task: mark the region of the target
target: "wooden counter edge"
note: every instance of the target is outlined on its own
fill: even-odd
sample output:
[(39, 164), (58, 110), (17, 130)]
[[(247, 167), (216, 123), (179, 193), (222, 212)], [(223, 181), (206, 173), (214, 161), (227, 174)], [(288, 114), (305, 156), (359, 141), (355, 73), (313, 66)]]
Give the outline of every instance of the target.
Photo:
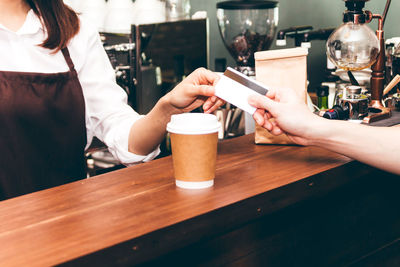
[(63, 266), (101, 266), (128, 266), (142, 264), (195, 243), (204, 241), (225, 233), (259, 218), (266, 216), (300, 202), (320, 197), (342, 186), (355, 181), (366, 175), (380, 171), (356, 161), (352, 161), (343, 165), (284, 186), (235, 203), (213, 211), (139, 237), (73, 260), (60, 265)]

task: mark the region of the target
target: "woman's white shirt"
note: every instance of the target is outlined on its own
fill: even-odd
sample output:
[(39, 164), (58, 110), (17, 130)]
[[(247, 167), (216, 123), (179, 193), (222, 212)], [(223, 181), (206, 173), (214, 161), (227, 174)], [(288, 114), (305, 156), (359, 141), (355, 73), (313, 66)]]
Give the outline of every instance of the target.
[[(99, 34), (96, 28), (81, 18), (81, 30), (68, 44), (68, 48), (82, 87), (85, 100), (87, 139), (87, 149), (95, 135), (106, 144), (113, 156), (125, 164), (129, 164), (149, 161), (156, 157), (160, 152), (159, 148), (148, 155), (136, 155), (128, 151), (128, 141), (130, 129), (134, 122), (142, 117), (127, 104), (127, 93), (115, 82), (115, 73), (100, 40)], [(69, 70), (68, 66), (61, 52), (54, 53), (50, 50), (39, 46), (45, 39), (47, 35), (38, 17), (30, 10), (22, 27), (16, 32), (11, 31), (0, 24), (0, 71), (10, 71), (44, 73), (52, 73), (65, 72)]]

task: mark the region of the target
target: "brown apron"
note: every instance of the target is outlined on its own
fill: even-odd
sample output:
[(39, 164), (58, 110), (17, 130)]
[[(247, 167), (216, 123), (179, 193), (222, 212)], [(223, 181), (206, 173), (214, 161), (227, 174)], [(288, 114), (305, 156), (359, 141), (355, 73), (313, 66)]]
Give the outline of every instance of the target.
[(50, 74), (0, 71), (0, 200), (6, 199), (78, 180), (85, 177), (85, 166), (84, 150), (86, 143), (85, 108), (82, 88), (78, 79), (77, 74), (67, 48), (61, 50), (69, 68), (68, 72)]

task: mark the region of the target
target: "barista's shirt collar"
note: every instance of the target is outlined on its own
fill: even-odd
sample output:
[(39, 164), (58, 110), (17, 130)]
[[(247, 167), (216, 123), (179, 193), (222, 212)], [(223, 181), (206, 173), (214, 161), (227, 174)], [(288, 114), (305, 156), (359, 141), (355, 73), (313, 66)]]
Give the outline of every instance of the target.
[(10, 30), (6, 27), (4, 25), (0, 24), (0, 29), (19, 35), (31, 35), (35, 34), (39, 31), (43, 31), (44, 29), (43, 25), (41, 22), (40, 18), (36, 15), (32, 9), (28, 11), (24, 24), (22, 26), (18, 31), (14, 32)]

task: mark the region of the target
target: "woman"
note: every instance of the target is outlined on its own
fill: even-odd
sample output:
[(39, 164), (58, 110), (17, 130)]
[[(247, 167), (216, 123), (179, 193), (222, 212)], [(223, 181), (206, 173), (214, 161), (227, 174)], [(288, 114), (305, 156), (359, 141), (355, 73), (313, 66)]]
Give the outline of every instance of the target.
[(285, 133), (296, 143), (302, 145), (312, 145), (322, 147), (347, 156), (373, 166), (396, 174), (400, 174), (400, 155), (399, 157), (400, 145), (398, 139), (400, 135), (400, 127), (374, 127), (342, 121), (335, 121), (326, 119), (318, 116), (309, 111), (305, 103), (301, 101), (301, 97), (297, 96), (295, 91), (291, 89), (283, 90), (270, 90), (266, 96), (253, 96), (249, 98), (249, 104), (259, 108), (253, 116), (257, 123), (276, 135)]
[(172, 114), (190, 111), (202, 105), (206, 112), (213, 112), (222, 102), (213, 96), (214, 91), (213, 85), (219, 77), (215, 74), (202, 68), (193, 73), (173, 90), (162, 98), (146, 116), (140, 116), (128, 106), (125, 92), (115, 82), (114, 73), (96, 30), (79, 19), (77, 15), (60, 0), (0, 0), (0, 113), (0, 199), (4, 199), (73, 181), (85, 177), (84, 148), (88, 147), (94, 135), (104, 142), (115, 157), (125, 164), (149, 161), (158, 154), (158, 146), (164, 137), (166, 125)]

